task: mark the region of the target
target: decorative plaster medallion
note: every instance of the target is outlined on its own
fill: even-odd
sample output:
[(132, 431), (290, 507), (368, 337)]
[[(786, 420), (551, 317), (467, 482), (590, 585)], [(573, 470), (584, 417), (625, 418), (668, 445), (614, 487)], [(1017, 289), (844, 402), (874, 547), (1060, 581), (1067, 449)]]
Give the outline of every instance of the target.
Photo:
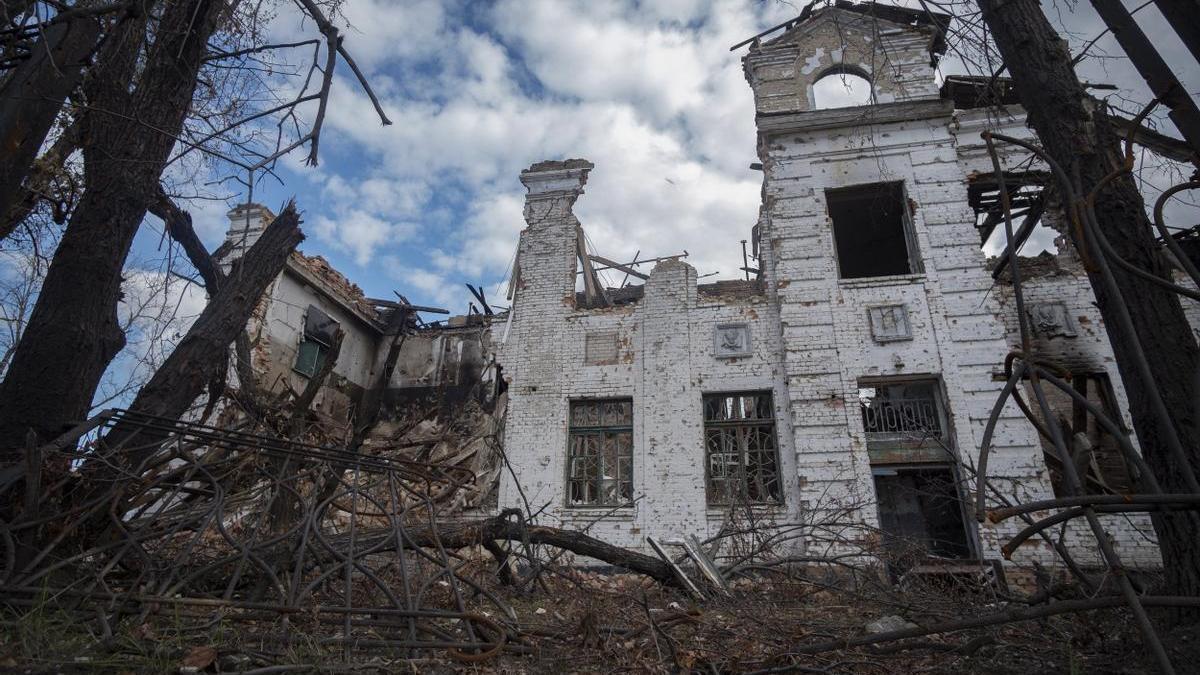
[(1075, 337), (1077, 333), (1066, 306), (1063, 301), (1048, 301), (1029, 305), (1027, 312), (1034, 331), (1039, 336), (1048, 338), (1057, 336), (1070, 337)]
[(719, 324), (714, 327), (714, 354), (716, 358), (732, 358), (748, 356), (752, 353), (752, 348), (750, 330), (748, 324), (742, 323), (734, 324)]
[(906, 340), (912, 340), (912, 335), (906, 307), (902, 304), (872, 307), (867, 308), (868, 320), (873, 338), (879, 343)]

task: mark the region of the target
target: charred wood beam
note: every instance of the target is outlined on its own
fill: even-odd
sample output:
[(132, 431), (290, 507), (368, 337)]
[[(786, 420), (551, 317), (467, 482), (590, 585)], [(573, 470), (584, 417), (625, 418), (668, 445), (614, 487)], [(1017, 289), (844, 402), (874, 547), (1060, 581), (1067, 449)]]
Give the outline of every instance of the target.
[(1040, 202), (1031, 206), (1026, 213), (1023, 221), (1014, 235), (1014, 241), (1007, 242), (996, 266), (992, 273), (993, 279), (998, 279), (1012, 258), (1019, 254), (1020, 249), (1032, 233), (1038, 223), (1044, 211), (1044, 207)]
[(443, 314), (450, 314), (449, 310), (441, 308), (413, 305), (406, 302), (398, 302), (374, 298), (369, 298), (366, 300), (374, 306), (406, 310), (412, 312), (421, 312)]
[(1111, 113), (1104, 116), (1124, 134), (1133, 133), (1133, 142), (1142, 146), (1166, 158), (1182, 163), (1192, 163), (1196, 161), (1196, 151), (1185, 142), (1153, 130), (1142, 124), (1138, 124), (1131, 120)]
[(468, 283), (466, 285), (473, 295), (479, 302), (485, 315), (492, 316), (494, 312), (486, 300), (482, 286), (477, 288)]
[(1155, 0), (1155, 4), (1196, 60), (1200, 62), (1200, 19), (1197, 15), (1200, 5), (1194, 0)]
[(627, 275), (636, 277), (643, 280), (648, 280), (649, 276), (635, 270), (628, 265), (616, 262), (604, 257), (597, 255), (588, 255), (591, 260), (608, 266), (608, 268), (615, 269), (626, 273)]
[(577, 256), (582, 266), (585, 295), (589, 306), (606, 306), (610, 304), (597, 275), (586, 249), (586, 242), (582, 226), (576, 226)]

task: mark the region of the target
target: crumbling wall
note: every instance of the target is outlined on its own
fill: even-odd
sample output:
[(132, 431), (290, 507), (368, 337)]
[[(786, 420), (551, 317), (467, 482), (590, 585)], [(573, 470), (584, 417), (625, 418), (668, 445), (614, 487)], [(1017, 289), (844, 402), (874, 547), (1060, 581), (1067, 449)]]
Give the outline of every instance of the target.
[[(870, 35), (802, 28), (746, 57), (746, 69), (761, 112), (796, 111), (792, 116), (759, 117), (759, 148), (765, 174), (762, 232), (768, 287), (779, 303), (802, 499), (814, 505), (821, 501), (863, 505), (859, 513), (865, 524), (878, 526), (868, 440), (857, 400), (860, 382), (933, 378), (939, 381), (950, 426), (952, 449), (963, 464), (964, 494), (974, 490), (970, 467), (977, 462), (985, 422), (1003, 384), (996, 376), (1011, 345), (1011, 309), (995, 291), (976, 237), (975, 214), (968, 204), (967, 189), (970, 173), (993, 170), (978, 132), (991, 127), (1027, 138), (1020, 110), (954, 112), (948, 105), (883, 102), (871, 110), (871, 126), (802, 108), (809, 85), (802, 73), (769, 82), (758, 74), (776, 65), (787, 42), (797, 53), (825, 49), (833, 35), (859, 40), (859, 49), (871, 51)], [(826, 207), (826, 189), (902, 180), (909, 203), (911, 234), (923, 266), (914, 274), (840, 280), (832, 220)], [(1052, 497), (1043, 451), (1033, 428), (1011, 400), (1004, 407), (994, 437), (988, 475), (1019, 493), (1021, 500)], [(1015, 523), (977, 526), (969, 519), (979, 556), (1000, 559), (999, 545), (1015, 532)], [(1137, 527), (1114, 527), (1133, 564), (1154, 564), (1156, 555)], [(875, 336), (870, 313), (876, 307), (906, 316), (909, 337)], [(1069, 539), (1085, 562), (1099, 562), (1086, 536), (1073, 530)], [(1016, 553), (1015, 560), (1053, 560), (1039, 543), (1029, 543)], [(1096, 350), (1082, 349), (1074, 357), (1098, 358)]]
[[(1127, 397), (1100, 312), (1081, 260), (1068, 240), (1061, 238), (1057, 241), (1058, 255), (1044, 253), (1035, 258), (1021, 258), (1022, 293), (1031, 330), (1032, 345), (1035, 354), (1074, 373), (1101, 373), (1106, 376), (1115, 394), (1117, 410), (1126, 429), (1133, 429)], [(1138, 514), (1099, 516), (1123, 561), (1135, 567), (1154, 567), (1162, 563), (1157, 548), (1148, 544), (1156, 540), (1149, 514)], [(1004, 273), (994, 289), (1011, 346), (1020, 347), (1020, 334), (1011, 274)], [(1071, 521), (1066, 533), (1066, 543), (1082, 562), (1097, 565), (1103, 564), (1093, 543), (1094, 537), (1084, 521)], [(1071, 420), (1072, 405), (1065, 396), (1047, 396), (1055, 415)], [(1061, 221), (1061, 213), (1051, 212), (1047, 218), (1053, 222)], [(1044, 543), (1031, 539), (1025, 546), (1036, 549)], [(1054, 453), (1052, 446), (1042, 438), (1043, 451)], [(1031, 406), (1037, 406), (1025, 387), (1023, 392)], [(1130, 436), (1135, 450), (1139, 447), (1136, 437)]]
[(746, 75), (754, 91), (756, 110), (760, 113), (797, 112), (814, 109), (813, 84), (827, 73), (841, 71), (859, 75), (871, 82), (875, 101), (882, 103), (936, 98), (938, 94), (931, 63), (930, 46), (935, 36), (927, 29), (912, 29), (878, 18), (839, 9), (827, 9), (820, 11), (798, 28), (751, 50), (751, 57), (744, 61)]
[[(728, 509), (707, 504), (702, 396), (706, 392), (772, 391), (782, 467), (784, 504), (759, 508), (762, 517), (786, 519), (797, 509), (785, 383), (780, 369), (777, 319), (764, 294), (747, 285), (710, 287), (704, 294), (697, 287), (695, 269), (680, 261), (663, 261), (652, 271), (639, 301), (605, 309), (574, 308), (574, 219), (569, 206), (582, 190), (585, 172), (565, 198), (562, 191), (542, 191), (557, 177), (534, 166), (521, 177), (530, 190), (518, 261), (521, 271), (508, 338), (501, 348), (501, 361), (511, 397), (504, 447), (517, 479), (502, 476), (500, 504), (542, 510), (542, 517), (569, 527), (588, 528), (591, 534), (616, 545), (645, 550), (647, 535), (662, 540), (689, 534), (704, 538), (717, 532), (728, 517)], [(633, 504), (629, 506), (583, 506), (569, 503), (567, 495), (569, 407), (571, 400), (629, 398), (633, 403)], [(716, 354), (718, 326), (746, 327), (750, 337), (745, 354), (727, 358)], [(557, 216), (552, 220), (539, 216), (552, 210)], [(563, 200), (551, 208), (547, 201)]]
[(365, 326), (360, 318), (350, 313), (339, 303), (316, 291), (286, 269), (272, 285), (265, 297), (261, 321), (250, 327), (256, 369), (261, 385), (271, 391), (280, 391), (285, 387), (302, 392), (309, 378), (295, 370), (299, 346), (304, 336), (305, 314), (309, 306), (315, 306), (338, 322), (344, 336), (339, 355), (328, 383), (321, 390), (314, 404), (316, 409), (339, 421), (347, 420), (352, 408), (370, 384), (378, 337), (377, 328)]

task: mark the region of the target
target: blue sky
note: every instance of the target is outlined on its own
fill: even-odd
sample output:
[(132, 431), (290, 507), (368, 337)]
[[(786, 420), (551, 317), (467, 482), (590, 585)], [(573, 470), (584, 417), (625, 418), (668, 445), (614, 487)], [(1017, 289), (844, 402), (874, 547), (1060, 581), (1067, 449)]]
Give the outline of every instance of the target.
[[(390, 297), (394, 289), (413, 301), (464, 312), (470, 297), (463, 283), (482, 284), (494, 299), (511, 266), (523, 220), (520, 170), (541, 159), (584, 157), (597, 164), (577, 211), (597, 253), (616, 259), (688, 253), (700, 275), (740, 276), (741, 244), (757, 217), (761, 174), (747, 168), (756, 158), (752, 97), (733, 44), (799, 13), (799, 4), (752, 0), (686, 0), (577, 2), (572, 0), (500, 0), (475, 3), (429, 0), (344, 0), (345, 44), (366, 72), (395, 125), (381, 127), (367, 99), (344, 66), (339, 66), (322, 141), (320, 166), (306, 167), (302, 150), (281, 161), (278, 183), (268, 179), (259, 185), (254, 199), (275, 208), (294, 195), (305, 216), (303, 252), (324, 256), (373, 297)], [(1080, 69), (1086, 79), (1122, 86), (1116, 96), (1148, 101), (1146, 87), (1109, 37), (1098, 42)], [(192, 201), (189, 205), (201, 236), (211, 248), (219, 244), (227, 226), (225, 210), (246, 196), (229, 183), (209, 188), (226, 201)], [(1136, 15), (1193, 92), (1200, 90), (1200, 72), (1151, 5)], [(150, 218), (130, 260), (130, 295), (135, 301), (155, 288), (139, 270), (154, 267), (165, 251), (159, 224)], [(1047, 13), (1077, 49), (1103, 29), (1088, 5), (1046, 3)], [(295, 24), (296, 11), (283, 4), (270, 32), (281, 40), (315, 36), (314, 26)], [(162, 303), (180, 303), (185, 317), (203, 307), (203, 293), (178, 282)], [(943, 61), (943, 73), (973, 72), (950, 54)], [(1146, 169), (1151, 182), (1166, 183), (1154, 169)]]

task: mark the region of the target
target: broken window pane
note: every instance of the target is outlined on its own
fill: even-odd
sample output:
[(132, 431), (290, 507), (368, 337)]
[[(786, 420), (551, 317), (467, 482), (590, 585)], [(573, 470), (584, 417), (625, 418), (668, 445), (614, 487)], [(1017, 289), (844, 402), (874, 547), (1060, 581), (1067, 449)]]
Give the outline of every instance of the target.
[(327, 346), (332, 345), (339, 326), (338, 322), (314, 305), (309, 305), (305, 314), (304, 338), (319, 342)]
[(317, 373), (324, 363), (327, 353), (334, 340), (340, 324), (319, 308), (313, 305), (309, 305), (305, 312), (303, 337), (297, 352), (297, 358), (293, 368), (297, 372), (307, 377), (311, 377)]
[(570, 402), (568, 456), (568, 504), (574, 506), (616, 506), (630, 504), (632, 500), (632, 457), (633, 451), (632, 428), (632, 399), (612, 399), (608, 400), (579, 400)]
[(922, 271), (917, 254), (902, 183), (873, 184), (826, 191), (828, 212), (833, 222), (834, 236), (841, 278), (848, 279), (916, 273)]
[(778, 503), (781, 499), (777, 447), (773, 414), (772, 395), (770, 391), (728, 394), (706, 394), (703, 400), (706, 454), (708, 478), (708, 502), (715, 505), (739, 502), (762, 503)]

